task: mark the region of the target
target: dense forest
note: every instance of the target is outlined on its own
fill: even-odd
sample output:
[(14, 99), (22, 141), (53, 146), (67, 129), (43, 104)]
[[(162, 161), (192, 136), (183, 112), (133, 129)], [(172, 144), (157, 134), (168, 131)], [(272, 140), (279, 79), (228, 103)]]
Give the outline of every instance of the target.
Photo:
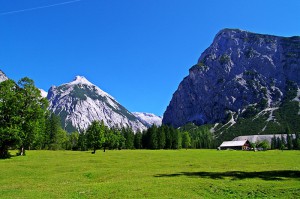
[[(62, 128), (60, 118), (54, 114), (49, 112), (47, 99), (41, 97), (40, 91), (35, 86), (33, 80), (27, 78), (23, 78), (16, 83), (12, 80), (7, 80), (0, 83), (0, 158), (10, 158), (9, 149), (19, 149), (18, 155), (25, 155), (27, 150), (93, 150), (92, 154), (97, 152), (95, 151), (102, 148), (105, 153), (105, 149), (179, 149), (183, 148), (204, 149), (216, 148), (217, 146), (214, 136), (210, 131), (210, 126), (206, 125), (202, 126), (197, 126), (193, 124), (188, 124), (180, 128), (176, 129), (171, 126), (163, 125), (159, 127), (154, 125), (143, 132), (134, 132), (129, 128), (109, 128), (105, 126), (103, 121), (93, 121), (85, 131), (68, 133)], [(286, 141), (284, 138), (278, 139), (273, 139), (271, 145), (267, 148), (278, 149), (300, 149), (300, 138), (297, 132), (295, 137), (288, 136)]]

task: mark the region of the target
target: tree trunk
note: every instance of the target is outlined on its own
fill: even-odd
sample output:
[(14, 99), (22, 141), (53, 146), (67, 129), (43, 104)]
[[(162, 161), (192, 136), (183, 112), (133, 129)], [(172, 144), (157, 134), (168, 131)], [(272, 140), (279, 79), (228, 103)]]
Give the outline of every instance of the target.
[(105, 146), (104, 149), (104, 153), (106, 149), (106, 148)]
[(25, 156), (25, 150), (23, 145), (20, 149), (20, 154), (19, 152), (20, 156)]
[(96, 152), (96, 148), (94, 148), (92, 154), (95, 154)]

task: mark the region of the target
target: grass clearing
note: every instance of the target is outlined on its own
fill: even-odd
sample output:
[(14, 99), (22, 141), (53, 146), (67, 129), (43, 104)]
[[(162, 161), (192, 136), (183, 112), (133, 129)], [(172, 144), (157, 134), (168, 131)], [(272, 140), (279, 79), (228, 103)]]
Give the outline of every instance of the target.
[(99, 151), (94, 155), (89, 152), (65, 151), (27, 151), (27, 157), (15, 157), (5, 160), (0, 160), (1, 175), (0, 180), (0, 198), (300, 198), (300, 151), (277, 151), (256, 152), (234, 151), (199, 150), (116, 150), (104, 152)]

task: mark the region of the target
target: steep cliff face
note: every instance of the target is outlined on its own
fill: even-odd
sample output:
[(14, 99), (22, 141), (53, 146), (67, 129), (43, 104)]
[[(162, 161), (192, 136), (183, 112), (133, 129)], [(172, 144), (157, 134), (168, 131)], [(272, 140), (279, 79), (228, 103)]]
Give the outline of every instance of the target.
[(147, 129), (136, 117), (120, 104), (111, 96), (90, 82), (85, 78), (81, 76), (76, 76), (76, 78), (71, 82), (57, 87), (53, 86), (50, 88), (47, 97), (50, 103), (49, 109), (56, 114), (60, 116), (65, 129), (70, 132), (76, 130), (85, 130), (90, 125), (92, 121), (96, 120), (100, 121), (103, 120), (105, 125), (109, 127), (130, 127), (135, 131)]
[(264, 110), (272, 117), (273, 111), (277, 110), (287, 98), (296, 97), (300, 82), (300, 37), (281, 37), (251, 33), (246, 31), (231, 29), (224, 29), (218, 33), (210, 47), (206, 49), (200, 57), (197, 64), (190, 68), (188, 77), (187, 75), (180, 84), (164, 114), (163, 120), (163, 124), (169, 124), (178, 127), (190, 122), (200, 125), (204, 124), (227, 123), (229, 122), (231, 126), (235, 124), (238, 118), (247, 114), (254, 115)]

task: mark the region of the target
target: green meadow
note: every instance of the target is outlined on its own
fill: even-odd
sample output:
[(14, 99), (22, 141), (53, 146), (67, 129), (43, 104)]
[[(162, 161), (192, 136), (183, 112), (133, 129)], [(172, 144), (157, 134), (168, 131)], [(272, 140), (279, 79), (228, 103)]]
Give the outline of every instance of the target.
[(0, 198), (93, 198), (225, 198), (300, 198), (300, 151), (270, 151), (262, 152), (199, 150), (114, 150), (105, 152), (99, 151), (94, 155), (89, 152), (67, 151), (27, 151), (26, 157), (15, 156), (10, 159), (0, 160)]

